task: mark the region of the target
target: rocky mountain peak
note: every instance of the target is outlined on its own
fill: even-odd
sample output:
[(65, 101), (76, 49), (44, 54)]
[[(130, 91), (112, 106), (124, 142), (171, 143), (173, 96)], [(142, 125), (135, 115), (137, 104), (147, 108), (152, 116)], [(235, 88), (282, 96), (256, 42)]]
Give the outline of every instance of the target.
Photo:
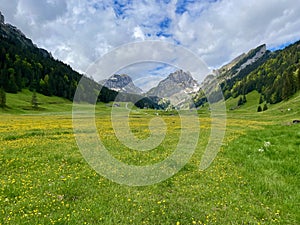
[(155, 87), (149, 90), (148, 95), (154, 95), (164, 97), (168, 97), (172, 95), (181, 91), (183, 91), (187, 93), (195, 91), (200, 88), (196, 80), (195, 81), (190, 73), (191, 72), (186, 72), (182, 70), (178, 70), (168, 75), (168, 77), (160, 82), (157, 87)]
[(120, 86), (125, 86), (132, 82), (132, 81), (131, 77), (125, 74), (120, 74), (122, 75), (116, 74), (115, 74), (106, 82), (108, 82), (118, 85), (123, 84)]
[(135, 86), (133, 82), (131, 77), (125, 74), (115, 74), (110, 77), (111, 78), (98, 82), (101, 84), (110, 89), (121, 92), (130, 93), (141, 94), (143, 91), (139, 88)]
[(149, 90), (147, 93), (148, 96), (157, 96), (161, 98), (165, 98), (169, 99), (174, 106), (178, 106), (182, 103), (185, 102), (186, 98), (199, 90), (199, 85), (196, 80), (195, 81), (190, 73), (191, 72), (186, 72), (182, 70), (178, 70), (168, 75), (168, 77), (160, 82), (157, 86)]
[(193, 79), (190, 73), (191, 72), (185, 72), (182, 70), (178, 70), (174, 72), (169, 75), (169, 79), (177, 83), (182, 83), (182, 82), (184, 83), (193, 81)]

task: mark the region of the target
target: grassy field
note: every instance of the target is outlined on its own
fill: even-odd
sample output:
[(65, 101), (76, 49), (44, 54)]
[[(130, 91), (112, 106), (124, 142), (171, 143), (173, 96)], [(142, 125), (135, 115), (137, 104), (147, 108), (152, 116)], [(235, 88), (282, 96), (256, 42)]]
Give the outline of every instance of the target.
[[(210, 133), (209, 111), (204, 107), (198, 111), (201, 129), (199, 142), (195, 152), (188, 164), (174, 176), (160, 183), (148, 186), (134, 187), (117, 184), (96, 173), (84, 159), (79, 150), (74, 137), (72, 123), (72, 103), (62, 99), (38, 95), (41, 110), (30, 110), (31, 92), (25, 91), (17, 95), (7, 94), (7, 108), (0, 110), (0, 224), (172, 224), (176, 225), (183, 224), (300, 224), (300, 124), (290, 124), (295, 119), (300, 119), (300, 95), (298, 94), (288, 101), (269, 106), (267, 111), (256, 113), (258, 94), (253, 92), (247, 96), (247, 103), (237, 110), (228, 110), (226, 134), (220, 151), (211, 166), (202, 172), (198, 169), (201, 158)], [(166, 138), (158, 148), (148, 152), (138, 152), (122, 147), (114, 135), (110, 122), (111, 104), (99, 104), (96, 108), (96, 122), (100, 136), (113, 156), (129, 164), (140, 165), (151, 164), (162, 160), (171, 153), (178, 140), (180, 127), (180, 119), (176, 113), (158, 112), (168, 126)], [(146, 138), (149, 132), (147, 125), (151, 118), (157, 117), (157, 111), (136, 109), (131, 113), (130, 124), (133, 132), (140, 138)], [(237, 99), (228, 99), (227, 108), (237, 103)]]

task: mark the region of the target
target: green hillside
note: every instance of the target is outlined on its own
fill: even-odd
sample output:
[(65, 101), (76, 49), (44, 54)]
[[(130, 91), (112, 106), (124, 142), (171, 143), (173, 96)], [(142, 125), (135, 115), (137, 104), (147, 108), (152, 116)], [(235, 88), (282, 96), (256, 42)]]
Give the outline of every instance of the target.
[(32, 106), (32, 100), (33, 92), (27, 89), (23, 89), (23, 90), (17, 93), (18, 94), (7, 93), (6, 96), (6, 107), (4, 108), (0, 107), (0, 112), (8, 114), (31, 113), (40, 113), (45, 112), (43, 113), (56, 112), (64, 112), (66, 111), (71, 112), (72, 108), (72, 103), (71, 101), (61, 97), (51, 96), (47, 96), (37, 93), (37, 98), (38, 108), (36, 109), (35, 110)]
[(300, 90), (300, 40), (282, 50), (279, 50), (273, 53), (271, 57), (264, 63), (256, 69), (249, 71), (249, 74), (240, 80), (236, 80), (231, 90), (226, 91), (230, 91), (232, 96), (236, 96), (242, 94), (246, 94), (254, 90), (258, 91), (268, 103), (277, 103), (283, 100), (287, 100), (295, 93)]
[(246, 95), (246, 102), (242, 105), (239, 108), (238, 106), (238, 102), (240, 97), (243, 97), (243, 95), (239, 95), (239, 96), (235, 98), (231, 97), (230, 98), (226, 100), (226, 106), (228, 110), (231, 110), (235, 112), (237, 111), (242, 112), (247, 112), (251, 113), (252, 112), (256, 112), (259, 100), (259, 98), (260, 94), (256, 91), (252, 91)]

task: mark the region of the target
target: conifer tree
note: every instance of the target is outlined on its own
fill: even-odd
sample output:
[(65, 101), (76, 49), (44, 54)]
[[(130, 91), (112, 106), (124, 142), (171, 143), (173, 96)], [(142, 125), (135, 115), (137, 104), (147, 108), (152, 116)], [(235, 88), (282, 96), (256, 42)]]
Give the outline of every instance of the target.
[(243, 103), (243, 98), (241, 96), (238, 101), (237, 106), (241, 106)]
[(243, 95), (243, 104), (245, 104), (247, 102), (246, 95)]
[(257, 111), (257, 112), (261, 112), (262, 110), (261, 106), (259, 104)]
[(6, 94), (3, 88), (0, 88), (0, 107), (4, 108), (6, 105)]
[(31, 105), (32, 103), (32, 108), (34, 109), (38, 109), (38, 102), (36, 92), (34, 89), (32, 96)]

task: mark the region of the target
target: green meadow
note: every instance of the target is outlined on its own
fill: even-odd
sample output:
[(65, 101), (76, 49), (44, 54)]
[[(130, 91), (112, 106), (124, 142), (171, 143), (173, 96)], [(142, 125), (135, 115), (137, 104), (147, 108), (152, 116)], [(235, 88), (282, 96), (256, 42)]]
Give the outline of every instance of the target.
[[(211, 125), (209, 106), (202, 107), (198, 111), (200, 126), (199, 142), (194, 153), (188, 163), (177, 174), (162, 182), (147, 186), (129, 186), (118, 184), (100, 175), (90, 167), (82, 155), (75, 140), (72, 123), (72, 102), (60, 98), (37, 95), (40, 107), (34, 111), (30, 105), (32, 93), (28, 89), (18, 94), (7, 94), (7, 107), (0, 110), (0, 224), (166, 224), (178, 225), (183, 224), (300, 224), (300, 124), (292, 124), (293, 120), (300, 119), (300, 94), (298, 93), (287, 101), (268, 106), (268, 110), (257, 113), (259, 94), (254, 92), (247, 95), (247, 102), (239, 108), (228, 110), (237, 104), (238, 98), (227, 100), (227, 124), (225, 136), (219, 152), (212, 164), (204, 171), (199, 170), (199, 165), (209, 137)], [(111, 111), (113, 103), (107, 104), (99, 103), (96, 107), (96, 124), (99, 131), (99, 136), (111, 154), (117, 159), (127, 164), (138, 165), (146, 165), (159, 162), (171, 154), (179, 139), (180, 133), (180, 118), (177, 113), (133, 108), (129, 121), (131, 129), (136, 137), (143, 139), (149, 136), (148, 122), (153, 118), (159, 117), (164, 120), (167, 127), (166, 136), (162, 143), (152, 151), (142, 152), (133, 151), (123, 146), (115, 136), (111, 123)], [(119, 108), (126, 107), (126, 103), (121, 103)]]

